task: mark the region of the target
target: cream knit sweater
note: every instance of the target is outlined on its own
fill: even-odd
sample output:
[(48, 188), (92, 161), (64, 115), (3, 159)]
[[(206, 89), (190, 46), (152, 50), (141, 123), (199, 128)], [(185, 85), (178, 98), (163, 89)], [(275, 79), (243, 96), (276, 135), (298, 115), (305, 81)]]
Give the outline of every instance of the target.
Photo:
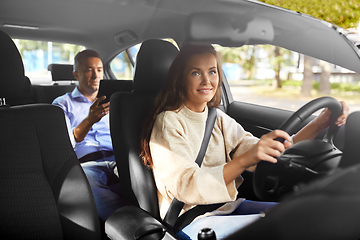
[(207, 204), (229, 202), (220, 208), (205, 215), (216, 215), (226, 214), (231, 212), (245, 199), (240, 199), (236, 200), (237, 194), (237, 187), (239, 187), (243, 180), (241, 176), (230, 184), (226, 186), (224, 181), (223, 172), (224, 165), (234, 157), (243, 153), (250, 149), (253, 145), (257, 143), (258, 139), (251, 134), (247, 132), (234, 120), (220, 110), (217, 110), (217, 117), (210, 141), (201, 168), (194, 162), (199, 151), (204, 133), (208, 111), (207, 107), (203, 113), (197, 113), (190, 110), (185, 106), (177, 111), (168, 111), (160, 113), (156, 118), (152, 132), (150, 142), (150, 147), (154, 165), (153, 170), (158, 192), (158, 197), (161, 217), (164, 218), (171, 202), (174, 197), (185, 203), (182, 213), (190, 209), (198, 204)]

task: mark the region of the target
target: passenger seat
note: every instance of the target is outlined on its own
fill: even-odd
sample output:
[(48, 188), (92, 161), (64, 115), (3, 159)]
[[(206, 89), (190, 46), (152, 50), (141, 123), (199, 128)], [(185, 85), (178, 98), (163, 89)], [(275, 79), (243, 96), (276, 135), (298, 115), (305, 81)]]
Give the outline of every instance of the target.
[(30, 81), (24, 74), (24, 66), (19, 52), (14, 53), (14, 47), (17, 50), (16, 46), (10, 37), (4, 32), (0, 30), (0, 65), (2, 69), (0, 79), (1, 86), (0, 87), (2, 89), (6, 89), (6, 91), (1, 91), (0, 97), (2, 100), (0, 105), (8, 105), (13, 106), (33, 103), (34, 101), (33, 97), (34, 97)]
[[(0, 106), (0, 159), (1, 163), (0, 174), (1, 197), (0, 212), (0, 235), (2, 239), (86, 239), (101, 240), (100, 225), (94, 199), (91, 190), (90, 186), (73, 149), (68, 134), (63, 111), (58, 107), (48, 104), (30, 104), (32, 105), (11, 107), (6, 105)], [(8, 35), (0, 30), (0, 70), (1, 74), (0, 81), (0, 97), (4, 103), (23, 92), (28, 83), (24, 75), (23, 63), (17, 47)]]

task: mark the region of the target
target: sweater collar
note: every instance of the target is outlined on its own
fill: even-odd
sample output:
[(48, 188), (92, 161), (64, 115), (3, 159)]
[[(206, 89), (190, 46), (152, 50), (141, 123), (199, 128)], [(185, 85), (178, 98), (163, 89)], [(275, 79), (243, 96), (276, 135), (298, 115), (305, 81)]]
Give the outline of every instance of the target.
[(208, 108), (207, 105), (202, 113), (195, 112), (189, 109), (184, 105), (183, 105), (180, 111), (184, 116), (194, 121), (202, 122), (206, 121), (208, 114)]

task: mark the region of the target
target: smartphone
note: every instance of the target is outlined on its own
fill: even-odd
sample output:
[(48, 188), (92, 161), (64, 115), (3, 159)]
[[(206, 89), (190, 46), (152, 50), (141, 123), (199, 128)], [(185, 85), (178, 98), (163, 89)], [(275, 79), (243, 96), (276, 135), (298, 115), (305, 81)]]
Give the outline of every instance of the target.
[(107, 83), (106, 82), (110, 80), (100, 80), (99, 90), (97, 95), (97, 99), (98, 98), (105, 95), (106, 97), (106, 99), (100, 102), (99, 105), (106, 103), (110, 101), (110, 97), (113, 92), (111, 88), (106, 87), (107, 85)]

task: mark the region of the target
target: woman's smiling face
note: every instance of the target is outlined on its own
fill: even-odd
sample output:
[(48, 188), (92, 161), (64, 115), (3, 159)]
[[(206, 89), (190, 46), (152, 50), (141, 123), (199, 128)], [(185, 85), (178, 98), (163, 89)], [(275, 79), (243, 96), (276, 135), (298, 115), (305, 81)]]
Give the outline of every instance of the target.
[(209, 53), (195, 55), (189, 59), (184, 72), (184, 79), (187, 96), (186, 97), (185, 105), (191, 110), (195, 112), (203, 112), (207, 104), (214, 96), (218, 87), (219, 81), (219, 76), (217, 66), (217, 59), (213, 54)]

